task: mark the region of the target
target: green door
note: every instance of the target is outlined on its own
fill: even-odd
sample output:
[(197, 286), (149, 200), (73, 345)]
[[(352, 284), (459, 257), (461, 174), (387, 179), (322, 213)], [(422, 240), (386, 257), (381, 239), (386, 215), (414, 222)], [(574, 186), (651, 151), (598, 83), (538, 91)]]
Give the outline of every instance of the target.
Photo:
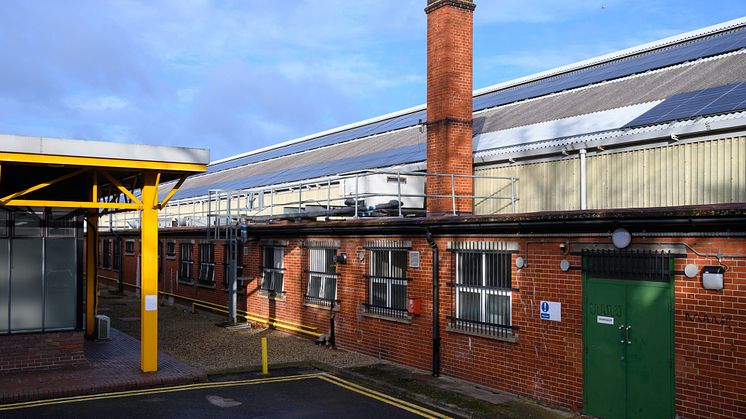
[(673, 336), (673, 290), (671, 281), (663, 282), (593, 278), (592, 274), (587, 274), (584, 279), (584, 401), (586, 413), (603, 419), (622, 418), (674, 418)]

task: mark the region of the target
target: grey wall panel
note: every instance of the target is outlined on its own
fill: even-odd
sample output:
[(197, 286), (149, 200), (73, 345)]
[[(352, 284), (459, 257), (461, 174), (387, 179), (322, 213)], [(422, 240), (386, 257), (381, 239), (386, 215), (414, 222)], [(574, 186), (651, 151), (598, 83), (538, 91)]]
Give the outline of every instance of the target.
[(74, 328), (76, 324), (76, 239), (72, 238), (64, 239), (46, 239), (45, 285), (44, 290), (45, 294), (44, 329)]
[(4, 333), (8, 331), (9, 325), (9, 303), (10, 297), (9, 293), (10, 287), (9, 288), (10, 258), (10, 239), (0, 239), (0, 333)]
[(33, 239), (14, 239), (12, 244), (11, 283), (11, 316), (10, 323), (12, 331), (26, 331), (41, 330), (43, 325), (42, 313), (43, 309), (43, 238)]

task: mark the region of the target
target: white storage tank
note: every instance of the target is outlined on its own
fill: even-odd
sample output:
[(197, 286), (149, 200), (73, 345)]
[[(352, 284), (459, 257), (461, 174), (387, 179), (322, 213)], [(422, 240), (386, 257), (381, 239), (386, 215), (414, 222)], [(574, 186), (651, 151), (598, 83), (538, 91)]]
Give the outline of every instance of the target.
[[(387, 203), (392, 200), (396, 201), (398, 197), (399, 186), (400, 184), (401, 199), (404, 208), (424, 208), (424, 186), (425, 176), (409, 175), (383, 174), (365, 174), (357, 177), (357, 191), (359, 199), (364, 200), (366, 205), (371, 206)], [(345, 198), (354, 198), (356, 189), (356, 177), (343, 179), (341, 190), (341, 196)], [(418, 195), (416, 196), (407, 196), (405, 195)]]

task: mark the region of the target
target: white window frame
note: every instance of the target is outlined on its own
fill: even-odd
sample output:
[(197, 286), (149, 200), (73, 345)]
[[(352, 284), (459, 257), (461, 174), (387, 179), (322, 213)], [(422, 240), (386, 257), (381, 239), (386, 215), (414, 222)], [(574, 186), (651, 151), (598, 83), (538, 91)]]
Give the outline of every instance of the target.
[[(338, 277), (336, 273), (327, 272), (320, 270), (325, 266), (320, 266), (326, 263), (326, 252), (336, 252), (336, 249), (328, 248), (309, 248), (309, 269), (308, 284), (306, 292), (306, 296), (324, 300), (328, 300), (326, 297), (326, 287), (329, 286), (329, 282), (334, 281), (334, 288), (333, 299), (337, 300), (337, 281)], [(318, 295), (310, 295), (311, 285), (311, 281), (314, 276), (320, 277), (320, 283)], [(315, 253), (320, 253), (319, 255), (315, 255)]]
[[(406, 277), (408, 265), (408, 251), (401, 249), (369, 249), (369, 276), (370, 274), (368, 304), (373, 305), (374, 294), (373, 289), (374, 284), (386, 284), (386, 301), (384, 306), (375, 306), (388, 309), (401, 310), (406, 308), (406, 302), (409, 292), (408, 281)], [(393, 307), (392, 294), (393, 285), (401, 285), (405, 287), (405, 306), (400, 308), (398, 307)], [(375, 271), (376, 261), (379, 256), (376, 252), (385, 252), (388, 256), (388, 268), (384, 275), (376, 275)], [(403, 252), (404, 256), (404, 263), (402, 267), (403, 277), (394, 276), (393, 252)]]
[[(455, 307), (456, 321), (470, 321), (459, 316), (462, 314), (461, 295), (467, 293), (471, 294), (475, 293), (479, 293), (480, 297), (479, 308), (479, 322), (500, 327), (502, 326), (507, 327), (512, 327), (512, 291), (504, 289), (488, 288), (487, 273), (487, 254), (502, 254), (498, 252), (480, 252), (481, 260), (480, 285), (465, 285), (461, 276), (463, 265), (463, 255), (468, 252), (456, 252), (456, 267), (455, 271), (456, 279), (455, 285), (456, 291)], [(508, 297), (507, 312), (507, 322), (503, 324), (497, 323), (489, 322), (487, 318), (487, 301), (489, 295)]]
[[(261, 288), (262, 291), (271, 293), (280, 294), (284, 293), (285, 278), (284, 265), (284, 252), (285, 248), (280, 246), (266, 246), (262, 249), (263, 267), (262, 272), (263, 272)], [(267, 288), (265, 286), (268, 276), (271, 276), (276, 273), (282, 274), (282, 290), (275, 290)], [(272, 267), (267, 267), (266, 255), (265, 251), (268, 247), (273, 249), (273, 255), (274, 263)]]

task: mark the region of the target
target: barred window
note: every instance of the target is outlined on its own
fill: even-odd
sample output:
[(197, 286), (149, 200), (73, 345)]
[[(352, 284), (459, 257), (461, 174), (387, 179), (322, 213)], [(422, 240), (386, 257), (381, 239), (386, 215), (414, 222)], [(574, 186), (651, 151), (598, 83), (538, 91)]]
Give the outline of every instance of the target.
[(508, 331), (513, 330), (511, 317), (512, 297), (512, 279), (511, 254), (507, 252), (495, 252), (465, 251), (455, 253), (456, 260), (454, 304), (455, 312), (451, 319), (451, 327), (479, 333), (508, 335)]
[(337, 286), (337, 279), (335, 258), (336, 254), (336, 249), (326, 248), (309, 248), (309, 274), (308, 285), (305, 298), (306, 303), (325, 305), (330, 305), (332, 301), (336, 300)]
[(112, 266), (114, 270), (119, 270), (120, 268), (121, 256), (121, 241), (118, 239), (114, 239), (113, 244), (113, 253)]
[(261, 287), (262, 290), (272, 293), (282, 293), (284, 289), (283, 287), (284, 273), (284, 265), (283, 261), (284, 257), (284, 248), (282, 247), (265, 246), (263, 249), (263, 279)]
[(215, 268), (214, 251), (215, 244), (210, 242), (199, 244), (199, 261), (200, 265), (199, 280), (199, 284), (210, 285), (214, 285), (214, 272)]
[(405, 317), (407, 313), (407, 280), (406, 276), (407, 260), (407, 251), (399, 249), (377, 249), (369, 251), (369, 266), (368, 288), (369, 292), (367, 310), (372, 313), (396, 317)]
[(180, 257), (179, 276), (179, 280), (187, 282), (191, 282), (193, 278), (193, 244), (189, 243), (180, 243)]

